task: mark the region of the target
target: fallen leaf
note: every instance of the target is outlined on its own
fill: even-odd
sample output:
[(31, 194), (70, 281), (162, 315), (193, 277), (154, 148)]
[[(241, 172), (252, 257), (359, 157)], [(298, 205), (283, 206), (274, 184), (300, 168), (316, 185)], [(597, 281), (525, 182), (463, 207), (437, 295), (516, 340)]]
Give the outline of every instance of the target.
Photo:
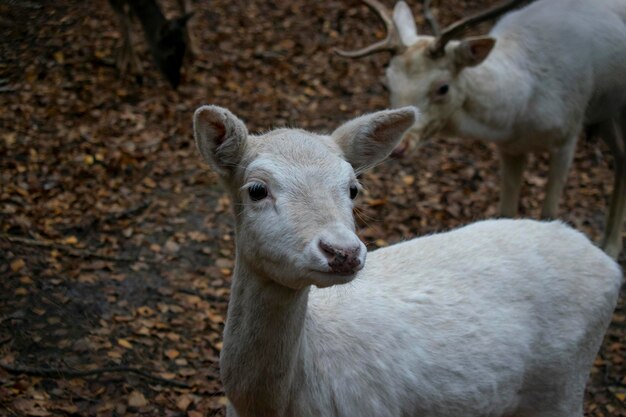
[(63, 64), (64, 62), (64, 55), (62, 51), (57, 51), (53, 53), (53, 57), (56, 62), (60, 64)]
[(378, 198), (380, 199), (371, 199), (367, 200), (367, 204), (371, 207), (376, 207), (384, 205), (387, 203), (387, 199), (383, 198)]
[(169, 359), (173, 359), (177, 358), (180, 354), (180, 352), (174, 349), (170, 349), (166, 351), (165, 354)]
[(139, 408), (146, 406), (148, 402), (145, 397), (141, 392), (135, 390), (130, 393), (128, 399), (128, 404), (130, 407)]
[(173, 254), (177, 253), (180, 249), (180, 245), (176, 243), (176, 242), (172, 240), (168, 240), (165, 245), (164, 247), (167, 252), (171, 254)]
[(18, 296), (24, 296), (28, 294), (28, 290), (27, 289), (23, 287), (18, 287), (20, 288), (15, 289), (14, 294)]
[(28, 276), (22, 276), (21, 278), (20, 276), (19, 282), (24, 285), (32, 284), (33, 282), (32, 278)]
[(118, 340), (117, 338), (117, 343), (121, 346), (127, 349), (131, 349), (133, 348), (132, 344), (126, 339), (120, 338)]
[(177, 399), (176, 404), (177, 408), (182, 411), (186, 411), (189, 406), (192, 402), (192, 400), (189, 395), (183, 394)]
[(78, 243), (78, 241), (77, 237), (72, 235), (67, 237), (62, 240), (62, 243), (69, 245), (74, 245)]
[(17, 272), (22, 269), (25, 265), (25, 261), (23, 259), (19, 258), (14, 260), (10, 263), (10, 267), (13, 272)]

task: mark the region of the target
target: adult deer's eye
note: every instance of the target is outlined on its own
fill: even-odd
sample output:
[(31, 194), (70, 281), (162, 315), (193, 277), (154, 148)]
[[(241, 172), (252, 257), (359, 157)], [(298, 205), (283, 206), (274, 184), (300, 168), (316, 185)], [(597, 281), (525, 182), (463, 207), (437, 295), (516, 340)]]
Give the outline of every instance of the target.
[(260, 183), (255, 183), (248, 187), (248, 192), (250, 197), (252, 201), (258, 201), (263, 199), (267, 197), (268, 193), (267, 187), (264, 185)]
[(351, 185), (349, 190), (350, 192), (350, 198), (353, 199), (357, 196), (358, 192), (358, 189), (356, 185)]
[(449, 89), (449, 85), (447, 84), (442, 84), (437, 88), (436, 93), (439, 96), (444, 96), (448, 93)]

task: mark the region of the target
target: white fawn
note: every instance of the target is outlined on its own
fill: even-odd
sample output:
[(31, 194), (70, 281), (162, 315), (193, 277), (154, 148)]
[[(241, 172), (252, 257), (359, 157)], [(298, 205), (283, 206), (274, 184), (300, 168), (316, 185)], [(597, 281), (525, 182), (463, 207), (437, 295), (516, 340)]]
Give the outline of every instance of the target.
[(394, 54), (385, 72), (392, 107), (415, 105), (425, 114), (413, 132), (422, 139), (438, 133), (494, 142), (498, 147), (501, 158), (500, 214), (513, 218), (517, 211), (526, 153), (547, 150), (550, 155), (550, 165), (542, 218), (555, 218), (578, 138), (584, 128), (589, 134), (602, 136), (614, 156), (615, 174), (613, 194), (608, 212), (602, 248), (616, 259), (621, 252), (623, 224), (626, 213), (626, 0), (539, 0), (522, 9), (505, 15), (487, 36), (451, 40), (467, 27), (505, 12), (521, 2), (516, 0), (458, 22), (439, 32), (425, 1), (426, 16), (437, 36), (418, 35), (414, 18), (406, 2), (399, 1), (392, 12), (376, 0), (364, 0), (385, 22), (388, 34), (386, 39), (357, 51), (337, 51), (340, 55), (357, 58), (381, 51), (390, 51)]
[(194, 133), (201, 155), (221, 177), (233, 200), (236, 228), (236, 258), (220, 363), (223, 386), (230, 401), (228, 417), (434, 417), (471, 416), (582, 417), (583, 394), (587, 377), (614, 309), (622, 277), (618, 265), (580, 233), (559, 222), (540, 222), (529, 220), (493, 220), (480, 222), (454, 231), (411, 240), (369, 253), (354, 232), (353, 201), (360, 189), (356, 174), (380, 162), (389, 154), (418, 117), (415, 109), (410, 107), (373, 113), (351, 120), (326, 136), (295, 129), (281, 129), (250, 136), (244, 123), (225, 108), (203, 105), (194, 114)]

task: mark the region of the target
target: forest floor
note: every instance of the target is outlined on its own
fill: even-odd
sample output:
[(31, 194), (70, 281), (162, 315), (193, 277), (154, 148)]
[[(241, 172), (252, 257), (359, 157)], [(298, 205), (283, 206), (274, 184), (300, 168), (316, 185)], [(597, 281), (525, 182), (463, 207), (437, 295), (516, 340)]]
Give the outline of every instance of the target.
[[(233, 265), (233, 225), (229, 203), (214, 173), (204, 166), (192, 143), (191, 116), (195, 107), (208, 102), (230, 108), (254, 130), (287, 125), (328, 132), (353, 115), (387, 107), (388, 96), (379, 80), (389, 56), (382, 54), (353, 62), (332, 54), (333, 47), (353, 48), (385, 36), (375, 16), (355, 0), (287, 1), (197, 0), (193, 25), (202, 53), (186, 71), (179, 91), (173, 91), (154, 68), (141, 36), (137, 36), (145, 71), (142, 77), (118, 75), (113, 58), (120, 35), (106, 0), (53, 2), (0, 0), (0, 416), (224, 416), (225, 399), (218, 376), (218, 357)], [(498, 196), (498, 162), (493, 146), (456, 138), (437, 138), (422, 144), (402, 159), (389, 160), (361, 178), (366, 190), (358, 200), (359, 234), (371, 249), (495, 216)], [(597, 241), (600, 237), (612, 184), (612, 161), (602, 143), (581, 139), (559, 213), (564, 220)], [(626, 312), (623, 297), (591, 374), (584, 408), (588, 416), (626, 416)], [(532, 156), (525, 176), (520, 216), (538, 218), (547, 168), (545, 155)], [(452, 0), (435, 10), (444, 24), (486, 6), (490, 0)]]

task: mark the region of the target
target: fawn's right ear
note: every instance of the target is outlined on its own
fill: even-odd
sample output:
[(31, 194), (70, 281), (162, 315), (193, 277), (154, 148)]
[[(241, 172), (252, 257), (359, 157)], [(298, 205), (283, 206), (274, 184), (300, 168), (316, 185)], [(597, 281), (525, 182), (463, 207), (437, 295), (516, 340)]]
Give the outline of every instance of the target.
[(419, 110), (415, 107), (409, 106), (396, 109), (379, 111), (361, 116), (344, 123), (332, 133), (332, 137), (342, 151), (345, 158), (353, 167), (358, 174), (374, 166), (388, 156), (400, 141), (405, 133), (412, 127), (419, 118)]
[(204, 160), (210, 164), (214, 170), (224, 177), (232, 175), (235, 167), (239, 164), (244, 151), (248, 132), (244, 123), (227, 109), (211, 105), (205, 105), (195, 110), (193, 121), (194, 135), (197, 146)]

